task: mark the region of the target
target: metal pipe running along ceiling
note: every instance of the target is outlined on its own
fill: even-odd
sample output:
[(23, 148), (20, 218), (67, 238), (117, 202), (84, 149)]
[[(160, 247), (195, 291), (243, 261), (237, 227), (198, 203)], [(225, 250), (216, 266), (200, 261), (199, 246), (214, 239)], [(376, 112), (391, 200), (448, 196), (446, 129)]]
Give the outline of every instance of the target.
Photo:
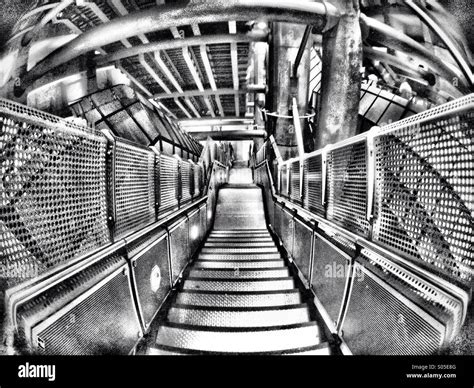
[(37, 79), (52, 69), (90, 51), (94, 50), (111, 43), (135, 36), (159, 30), (165, 30), (176, 26), (203, 23), (211, 23), (217, 20), (222, 21), (238, 20), (242, 18), (246, 20), (258, 20), (262, 19), (311, 25), (319, 32), (327, 31), (336, 25), (339, 19), (339, 12), (336, 7), (324, 2), (309, 2), (298, 0), (275, 2), (271, 0), (260, 0), (256, 3), (252, 0), (219, 0), (210, 2), (194, 2), (156, 6), (145, 10), (139, 11), (122, 16), (94, 28), (82, 34), (48, 56), (29, 71), (21, 81), (20, 89), (24, 89)]

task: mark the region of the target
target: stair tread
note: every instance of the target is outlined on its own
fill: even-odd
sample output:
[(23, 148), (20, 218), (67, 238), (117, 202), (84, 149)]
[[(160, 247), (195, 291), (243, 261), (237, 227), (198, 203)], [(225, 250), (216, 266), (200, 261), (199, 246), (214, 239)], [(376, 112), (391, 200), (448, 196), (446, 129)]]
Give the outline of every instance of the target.
[(207, 260), (228, 261), (226, 260), (235, 261), (242, 261), (263, 260), (280, 260), (282, 259), (279, 253), (259, 253), (249, 254), (227, 253), (200, 253), (198, 257), (199, 260)]
[(158, 330), (156, 338), (156, 344), (191, 350), (220, 352), (243, 353), (256, 353), (272, 351), (282, 351), (292, 349), (297, 349), (303, 347), (316, 346), (321, 342), (319, 328), (314, 321), (295, 325), (291, 325), (275, 328), (253, 328), (250, 330), (247, 328), (241, 328), (203, 327), (168, 323), (161, 326)]
[(206, 253), (222, 254), (231, 253), (244, 253), (248, 254), (261, 253), (278, 253), (278, 250), (276, 246), (270, 247), (247, 247), (249, 248), (241, 247), (237, 248), (229, 247), (208, 247), (204, 246), (201, 251), (203, 254)]
[(269, 268), (278, 268), (284, 266), (284, 262), (282, 259), (276, 260), (245, 260), (235, 261), (228, 260), (224, 261), (214, 260), (197, 260), (194, 265), (194, 268), (198, 269), (202, 268), (211, 269), (233, 269), (237, 268), (242, 269), (250, 268), (254, 269)]
[[(328, 343), (324, 342), (317, 345), (306, 347), (281, 351), (258, 352), (251, 354), (268, 355), (330, 355), (331, 353), (330, 347)], [(224, 353), (218, 352), (206, 352), (161, 345), (155, 344), (149, 351), (148, 355), (178, 355), (182, 356), (187, 355), (218, 355), (229, 354), (229, 352)]]
[(250, 248), (256, 247), (260, 248), (267, 247), (276, 247), (275, 243), (273, 241), (265, 242), (253, 242), (249, 241), (239, 242), (229, 242), (223, 241), (225, 242), (206, 242), (204, 246), (204, 248), (230, 248), (230, 249), (243, 247)]
[(175, 305), (171, 307), (168, 316), (168, 321), (175, 323), (186, 324), (196, 326), (231, 327), (241, 327), (256, 328), (282, 326), (302, 323), (310, 321), (309, 309), (305, 303), (300, 305), (282, 306), (275, 306), (271, 308), (255, 309), (243, 309), (207, 308), (185, 305)]
[(291, 276), (286, 278), (270, 279), (219, 279), (191, 278), (186, 279), (183, 285), (183, 289), (213, 290), (220, 291), (254, 291), (277, 290), (282, 290), (293, 289), (295, 285), (294, 280)]
[(271, 268), (262, 268), (258, 269), (248, 268), (236, 268), (232, 269), (224, 268), (216, 268), (212, 269), (206, 268), (197, 268), (193, 266), (189, 274), (190, 277), (211, 278), (225, 278), (247, 279), (270, 278), (284, 278), (289, 276), (289, 270), (287, 267)]
[(297, 289), (290, 289), (292, 290), (276, 291), (242, 292), (233, 293), (229, 292), (210, 291), (198, 290), (185, 290), (180, 292), (177, 296), (175, 303), (182, 304), (199, 306), (222, 307), (265, 307), (301, 304), (301, 295)]

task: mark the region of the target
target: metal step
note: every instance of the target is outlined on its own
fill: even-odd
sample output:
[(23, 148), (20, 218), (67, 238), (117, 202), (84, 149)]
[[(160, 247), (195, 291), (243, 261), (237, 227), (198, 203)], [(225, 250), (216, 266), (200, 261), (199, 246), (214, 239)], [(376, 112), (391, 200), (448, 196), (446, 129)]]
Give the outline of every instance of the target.
[(231, 241), (260, 241), (269, 240), (273, 241), (273, 240), (269, 234), (257, 234), (251, 233), (249, 234), (244, 234), (237, 236), (233, 236), (223, 235), (219, 236), (209, 235), (208, 240)]
[(251, 292), (226, 292), (226, 293), (206, 291), (186, 290), (179, 293), (176, 298), (175, 303), (180, 304), (200, 306), (221, 307), (229, 308), (234, 307), (265, 307), (300, 304), (302, 302), (301, 295), (297, 289), (291, 289), (293, 290), (275, 291)]
[(259, 253), (277, 253), (278, 249), (274, 246), (272, 247), (251, 247), (247, 248), (243, 247), (239, 248), (228, 247), (224, 248), (212, 247), (211, 248), (203, 247), (201, 252), (204, 254), (215, 254), (238, 253), (252, 254)]
[(258, 236), (260, 237), (265, 236), (270, 236), (270, 232), (267, 230), (254, 231), (250, 230), (244, 230), (237, 232), (233, 230), (225, 230), (217, 232), (215, 231), (210, 231), (212, 232), (208, 235), (211, 237), (226, 237), (237, 238), (245, 236)]
[(159, 328), (156, 339), (156, 344), (159, 345), (192, 350), (212, 352), (235, 353), (256, 353), (276, 351), (295, 350), (317, 345), (321, 342), (319, 329), (315, 321), (301, 324), (288, 326), (272, 329), (252, 329), (250, 332), (248, 329), (226, 328), (207, 328), (185, 325), (168, 323)]
[(295, 286), (293, 278), (289, 277), (288, 278), (272, 279), (245, 280), (223, 279), (213, 279), (189, 278), (184, 282), (183, 289), (188, 290), (218, 291), (221, 292), (232, 291), (236, 292), (247, 291), (257, 291), (284, 290), (293, 289)]
[(214, 242), (206, 241), (204, 248), (243, 248), (247, 247), (250, 248), (259, 247), (257, 248), (266, 247), (275, 247), (275, 243), (272, 241), (265, 242), (255, 241), (246, 241), (236, 242), (234, 241), (230, 242), (226, 241), (220, 242)]
[(236, 253), (222, 254), (223, 253), (215, 254), (210, 253), (206, 254), (200, 253), (198, 257), (199, 260), (204, 260), (227, 261), (245, 261), (268, 260), (280, 260), (281, 258), (280, 253), (265, 253), (243, 254), (234, 254)]
[(210, 269), (199, 267), (197, 268), (193, 266), (189, 274), (189, 277), (194, 278), (203, 278), (238, 279), (248, 279), (271, 278), (286, 278), (290, 276), (288, 267), (252, 269), (236, 267), (232, 269), (224, 268), (214, 269)]
[(208, 242), (217, 242), (215, 243), (224, 242), (229, 243), (238, 242), (236, 243), (243, 242), (273, 242), (273, 240), (270, 236), (266, 237), (254, 237), (256, 236), (248, 237), (227, 237), (221, 236), (223, 237), (210, 237), (205, 241)]
[(269, 233), (268, 229), (252, 229), (248, 228), (250, 229), (226, 229), (218, 230), (214, 229), (211, 231), (211, 235), (217, 235), (215, 236), (224, 235), (229, 235), (236, 236), (244, 234), (244, 235), (249, 234), (269, 234)]
[[(317, 345), (308, 347), (304, 347), (297, 349), (273, 352), (261, 352), (257, 354), (261, 355), (331, 355), (331, 348), (327, 342), (324, 342)], [(203, 352), (186, 349), (172, 347), (170, 346), (155, 345), (151, 348), (150, 348), (147, 354), (150, 355), (200, 355), (204, 354), (213, 355), (218, 355), (227, 354), (229, 353), (209, 352)]]
[(235, 327), (258, 328), (283, 326), (303, 323), (311, 321), (308, 307), (305, 303), (300, 305), (278, 306), (264, 309), (260, 308), (256, 309), (246, 308), (221, 309), (213, 307), (200, 307), (185, 305), (175, 305), (169, 310), (168, 319), (169, 322), (196, 326), (219, 327)]
[(233, 269), (240, 268), (238, 269), (247, 268), (279, 268), (285, 266), (284, 261), (280, 259), (281, 260), (246, 260), (234, 261), (228, 260), (224, 261), (212, 260), (199, 260), (194, 263), (194, 268), (197, 269), (201, 268), (214, 269)]

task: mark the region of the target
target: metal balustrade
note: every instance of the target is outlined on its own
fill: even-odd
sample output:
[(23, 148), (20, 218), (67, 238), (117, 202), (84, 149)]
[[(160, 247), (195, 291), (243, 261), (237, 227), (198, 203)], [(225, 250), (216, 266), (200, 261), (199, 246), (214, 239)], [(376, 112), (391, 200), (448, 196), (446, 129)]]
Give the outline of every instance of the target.
[[(375, 127), (370, 131), (298, 158), (278, 163), (278, 181), (274, 182), (268, 161), (263, 156), (266, 143), (256, 155), (255, 181), (272, 194), (266, 198), (272, 226), (300, 270), (303, 279), (321, 298), (322, 306), (326, 305), (328, 325), (333, 324), (334, 332), (344, 336), (350, 349), (356, 353), (409, 354), (432, 353), (447, 345), (459, 331), (465, 318), (473, 283), (474, 265), (473, 235), (474, 231), (474, 135), (474, 94), (462, 98), (381, 128)], [(323, 261), (332, 251), (345, 256), (347, 261), (342, 279), (328, 279), (323, 273), (325, 266)], [(312, 230), (312, 246), (318, 249), (308, 254), (307, 239), (299, 239), (307, 233), (291, 232), (301, 224)], [(320, 284), (325, 284), (336, 292), (335, 299), (327, 298)], [(285, 218), (293, 220), (289, 229), (280, 225)], [(300, 160), (306, 171), (301, 176), (295, 166), (300, 166)], [(300, 184), (303, 188), (301, 197), (294, 193)]]
[[(216, 190), (227, 181), (227, 167), (216, 159), (226, 163), (227, 159), (223, 149), (209, 139), (198, 164), (162, 154), (154, 147), (148, 147), (115, 137), (111, 133), (77, 125), (67, 120), (0, 98), (0, 162), (2, 170), (0, 211), (0, 272), (2, 292), (6, 295), (6, 323), (2, 329), (6, 344), (13, 344), (11, 334), (15, 332), (20, 335), (26, 347), (35, 352), (43, 353), (44, 337), (53, 338), (48, 330), (59, 330), (57, 325), (49, 327), (50, 319), (39, 328), (37, 319), (47, 315), (60, 316), (60, 305), (75, 303), (77, 291), (90, 289), (90, 298), (102, 298), (106, 279), (100, 280), (98, 274), (112, 271), (107, 264), (107, 258), (114, 256), (114, 274), (107, 277), (107, 287), (140, 287), (142, 269), (136, 269), (135, 265), (145, 265), (156, 257), (141, 253), (151, 247), (158, 230), (165, 229), (166, 239), (160, 245), (160, 255), (174, 244), (174, 234), (170, 227), (177, 217), (184, 216), (184, 224), (180, 224), (181, 234), (193, 242), (194, 251), (212, 223)], [(145, 306), (133, 319), (135, 308), (130, 298), (138, 294), (146, 304), (152, 300), (146, 291), (134, 292), (121, 301), (135, 327), (138, 321), (142, 322), (140, 336), (146, 331), (153, 312), (160, 305)], [(176, 263), (171, 257), (160, 263), (161, 273), (169, 278), (168, 286), (159, 293), (164, 298), (193, 254), (189, 248)], [(103, 349), (82, 347), (49, 348), (45, 353), (91, 352), (105, 352), (108, 344), (102, 343)], [(85, 299), (74, 311), (81, 315), (81, 325), (96, 321), (80, 306), (88, 306)], [(127, 280), (120, 280), (115, 274), (119, 270), (137, 272)], [(199, 208), (199, 223), (187, 216)], [(127, 333), (127, 346), (135, 342), (136, 334)], [(120, 343), (109, 343), (117, 348), (108, 351), (122, 353)], [(44, 295), (56, 296), (44, 305)], [(117, 325), (117, 330), (125, 330), (126, 321)]]

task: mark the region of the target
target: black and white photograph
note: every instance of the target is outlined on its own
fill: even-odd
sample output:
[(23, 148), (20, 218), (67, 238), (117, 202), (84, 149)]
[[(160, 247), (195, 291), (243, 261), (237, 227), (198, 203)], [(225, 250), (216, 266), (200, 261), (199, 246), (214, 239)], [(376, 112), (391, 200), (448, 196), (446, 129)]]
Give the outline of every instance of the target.
[(396, 386), (474, 386), (474, 325), (472, 296), (474, 269), (474, 4), (468, 0), (0, 0), (0, 387), (47, 385), (65, 386), (110, 361), (116, 371), (127, 368), (176, 368), (185, 376), (188, 364), (225, 365), (228, 358), (266, 363), (275, 375), (287, 359), (289, 370), (305, 370), (313, 385), (325, 387), (323, 371), (349, 382), (370, 370)]

